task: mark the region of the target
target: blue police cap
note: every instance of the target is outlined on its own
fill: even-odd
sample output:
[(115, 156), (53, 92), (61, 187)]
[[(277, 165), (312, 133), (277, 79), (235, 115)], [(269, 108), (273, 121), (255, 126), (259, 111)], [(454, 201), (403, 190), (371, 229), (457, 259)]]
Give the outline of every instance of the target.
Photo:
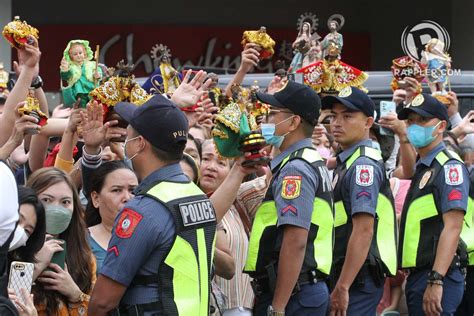
[(289, 81), (284, 88), (274, 94), (270, 94), (257, 92), (256, 97), (262, 102), (277, 108), (284, 108), (288, 109), (303, 119), (310, 124), (314, 126), (318, 123), (321, 107), (321, 102), (320, 98), (314, 90), (307, 86), (293, 81)]
[(346, 87), (341, 90), (337, 96), (327, 96), (322, 99), (322, 105), (323, 109), (331, 109), (335, 103), (339, 103), (343, 105), (351, 110), (355, 111), (362, 112), (368, 117), (372, 117), (376, 118), (375, 104), (372, 100), (366, 93), (359, 89), (355, 87)]
[(449, 124), (449, 118), (447, 110), (447, 107), (438, 100), (432, 96), (428, 94), (423, 93), (418, 95), (398, 113), (398, 118), (401, 120), (406, 120), (409, 114), (413, 112), (418, 114), (426, 118), (436, 118), (447, 121)]
[(142, 105), (138, 106), (127, 102), (120, 102), (114, 108), (117, 113), (141, 135), (155, 147), (164, 151), (174, 153), (178, 153), (183, 151), (187, 140), (188, 126), (188, 122), (186, 117), (179, 108), (174, 105), (171, 101), (161, 95), (155, 95)]

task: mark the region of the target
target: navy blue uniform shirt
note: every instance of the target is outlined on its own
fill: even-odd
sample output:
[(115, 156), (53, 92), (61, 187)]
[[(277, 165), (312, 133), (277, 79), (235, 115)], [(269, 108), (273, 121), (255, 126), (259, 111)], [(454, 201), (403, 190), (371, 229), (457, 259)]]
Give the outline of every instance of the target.
[[(365, 156), (360, 156), (355, 161), (347, 171), (345, 176), (342, 180), (342, 200), (350, 206), (349, 214), (353, 215), (359, 213), (367, 213), (375, 216), (379, 191), (384, 179), (385, 175), (379, 164), (375, 161)], [(364, 146), (373, 148), (373, 144), (370, 138), (359, 142), (348, 148), (339, 154), (337, 160), (337, 164), (345, 163), (360, 146)]]
[[(100, 274), (128, 287), (121, 301), (121, 305), (128, 305), (148, 303), (158, 301), (158, 285), (154, 284), (143, 286), (131, 286), (131, 283), (136, 275), (156, 275), (161, 263), (171, 248), (175, 233), (175, 225), (172, 216), (164, 205), (152, 198), (139, 195), (130, 200), (116, 217), (107, 255), (104, 261)], [(136, 192), (149, 189), (150, 185), (159, 181), (167, 180), (178, 182), (190, 182), (182, 171), (180, 165), (176, 163), (164, 167), (152, 173), (142, 181), (136, 189)]]
[[(434, 187), (437, 188), (433, 192), (436, 201), (438, 201), (441, 208), (440, 212), (445, 213), (450, 210), (457, 209), (465, 212), (467, 208), (470, 180), (469, 173), (463, 162), (453, 159), (449, 159), (445, 164), (442, 171), (437, 176), (433, 183)], [(419, 159), (416, 163), (416, 167), (421, 164), (429, 167), (440, 152), (446, 149), (446, 145), (442, 142), (431, 150), (429, 154), (424, 157)]]
[[(319, 183), (319, 178), (316, 172), (311, 165), (300, 159), (296, 159), (290, 161), (285, 164), (278, 174), (270, 189), (272, 190), (278, 214), (278, 221), (277, 226), (286, 225), (297, 226), (309, 230), (311, 223), (314, 201)], [(313, 148), (311, 139), (307, 138), (292, 145), (273, 159), (271, 163), (272, 170), (282, 163), (282, 161), (292, 153), (300, 149), (307, 147)], [(326, 171), (326, 175), (322, 175), (324, 183), (329, 191), (331, 186), (329, 176)]]

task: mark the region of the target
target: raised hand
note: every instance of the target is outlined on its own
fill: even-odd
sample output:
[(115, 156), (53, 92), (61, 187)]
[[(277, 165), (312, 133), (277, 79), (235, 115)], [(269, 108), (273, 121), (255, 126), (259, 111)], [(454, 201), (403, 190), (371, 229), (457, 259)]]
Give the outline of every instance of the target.
[(78, 128), (81, 124), (82, 118), (81, 114), (84, 110), (80, 108), (79, 109), (80, 99), (79, 97), (78, 99), (74, 105), (73, 104), (73, 109), (70, 114), (67, 128), (70, 132), (74, 133), (79, 130), (78, 129)]
[(195, 105), (208, 90), (212, 82), (211, 78), (205, 81), (207, 73), (201, 70), (196, 74), (191, 81), (190, 78), (192, 71), (188, 70), (183, 80), (179, 86), (174, 92), (170, 100), (179, 107), (187, 107)]
[(396, 113), (388, 113), (388, 114), (380, 118), (379, 121), (380, 126), (387, 128), (391, 130), (397, 135), (400, 137), (405, 136), (407, 132), (406, 131), (406, 125), (404, 121), (398, 119)]
[(64, 108), (63, 104), (60, 104), (54, 108), (51, 117), (54, 118), (69, 118), (70, 114), (71, 116), (72, 109), (70, 108)]
[(455, 92), (451, 91), (450, 90), (446, 96), (446, 97), (449, 101), (450, 102), (447, 108), (449, 118), (450, 117), (451, 117), (457, 113), (459, 112), (459, 101)]
[(463, 119), (452, 131), (458, 138), (459, 143), (460, 142), (464, 141), (466, 135), (473, 133), (474, 133), (474, 110), (471, 110)]
[(106, 139), (108, 129), (112, 122), (103, 123), (103, 110), (102, 106), (96, 101), (91, 101), (87, 106), (87, 113), (83, 111), (79, 113), (81, 113), (81, 120), (82, 135), (86, 149), (86, 152), (90, 154), (96, 154), (100, 151), (100, 147)]
[(39, 64), (41, 53), (39, 49), (37, 40), (35, 38), (31, 37), (33, 41), (33, 45), (25, 44), (23, 48), (17, 50), (18, 52), (18, 63), (15, 70), (19, 73), (26, 67), (27, 68), (33, 69), (33, 77), (37, 76), (39, 72)]
[(246, 73), (250, 71), (255, 67), (258, 66), (260, 53), (259, 52), (260, 46), (256, 44), (252, 43), (249, 43), (245, 45), (244, 49), (241, 54), (241, 61), (240, 68), (239, 70), (244, 72)]
[(276, 93), (284, 87), (288, 80), (286, 77), (274, 76), (274, 77), (270, 83), (267, 88), (267, 93), (272, 94)]

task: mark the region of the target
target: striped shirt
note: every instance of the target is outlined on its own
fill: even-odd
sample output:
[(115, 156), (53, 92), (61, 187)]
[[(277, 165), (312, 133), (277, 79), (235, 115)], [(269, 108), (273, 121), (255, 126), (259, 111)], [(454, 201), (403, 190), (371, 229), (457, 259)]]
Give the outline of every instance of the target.
[(214, 281), (228, 298), (228, 308), (244, 307), (252, 310), (254, 303), (254, 294), (250, 284), (251, 278), (242, 272), (244, 268), (246, 260), (249, 240), (242, 220), (239, 214), (238, 208), (240, 208), (242, 214), (246, 214), (253, 219), (257, 209), (263, 200), (266, 189), (265, 177), (261, 177), (256, 179), (242, 184), (234, 204), (229, 210), (223, 218), (221, 222), (226, 234), (227, 244), (234, 257), (236, 270), (234, 277), (230, 280), (226, 280), (220, 277), (216, 276)]

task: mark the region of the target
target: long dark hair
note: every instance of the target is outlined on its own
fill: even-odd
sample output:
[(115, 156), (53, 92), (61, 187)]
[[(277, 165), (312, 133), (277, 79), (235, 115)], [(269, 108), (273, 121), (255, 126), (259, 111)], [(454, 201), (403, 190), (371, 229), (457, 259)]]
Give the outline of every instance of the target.
[(104, 185), (106, 179), (109, 174), (119, 169), (126, 169), (131, 170), (121, 161), (109, 161), (102, 164), (96, 169), (91, 173), (90, 182), (90, 189), (87, 197), (88, 203), (86, 207), (85, 216), (85, 220), (87, 227), (95, 226), (101, 223), (102, 221), (98, 208), (94, 207), (92, 200), (91, 193), (95, 191), (95, 192), (100, 193)]
[(36, 214), (37, 220), (35, 228), (33, 232), (29, 237), (26, 245), (17, 249), (9, 254), (11, 259), (28, 262), (35, 262), (35, 255), (44, 245), (46, 229), (45, 216), (45, 210), (43, 205), (33, 189), (23, 186), (18, 186), (18, 198), (19, 206), (26, 204), (29, 204), (33, 206)]
[[(65, 240), (67, 249), (66, 262), (68, 267), (68, 271), (74, 281), (83, 293), (90, 293), (92, 286), (92, 280), (94, 272), (92, 268), (92, 264), (93, 256), (87, 238), (86, 227), (83, 218), (83, 212), (79, 197), (77, 190), (69, 176), (61, 170), (49, 167), (40, 169), (34, 172), (27, 181), (27, 185), (40, 194), (53, 185), (63, 182), (65, 182), (73, 192), (73, 213), (71, 221), (67, 229), (59, 235), (59, 239)], [(41, 282), (37, 282), (33, 289), (35, 305), (46, 303), (46, 315), (56, 315), (58, 310), (59, 300), (61, 300), (67, 305), (68, 301), (66, 297), (55, 291), (49, 290), (45, 290)]]

